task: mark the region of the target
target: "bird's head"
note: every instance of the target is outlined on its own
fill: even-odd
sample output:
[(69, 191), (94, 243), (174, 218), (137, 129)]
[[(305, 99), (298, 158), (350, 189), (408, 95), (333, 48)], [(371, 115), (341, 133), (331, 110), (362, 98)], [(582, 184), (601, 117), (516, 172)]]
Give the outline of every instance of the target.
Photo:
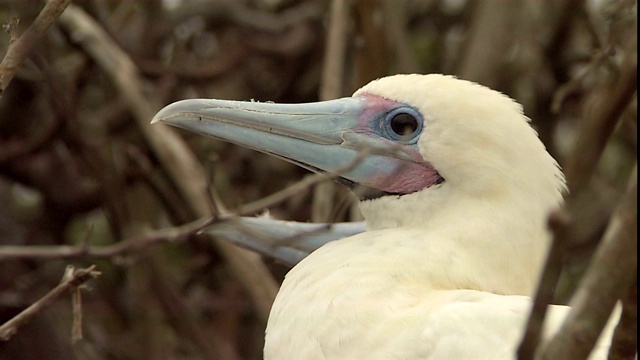
[[(388, 226), (401, 226), (407, 213), (415, 213), (417, 203), (432, 212), (457, 199), (498, 199), (512, 196), (525, 203), (530, 199), (541, 203), (545, 210), (560, 203), (565, 181), (554, 159), (548, 154), (517, 103), (500, 93), (474, 83), (439, 74), (423, 75), (412, 74), (391, 76), (374, 81), (355, 92), (352, 97), (316, 103), (300, 104), (282, 104), (201, 99), (183, 100), (167, 106), (156, 115), (152, 122), (163, 122), (274, 155), (314, 171), (333, 173), (339, 181), (353, 188), (363, 201), (361, 207), (366, 218), (381, 217)], [(414, 210), (401, 211), (403, 206), (411, 206)]]

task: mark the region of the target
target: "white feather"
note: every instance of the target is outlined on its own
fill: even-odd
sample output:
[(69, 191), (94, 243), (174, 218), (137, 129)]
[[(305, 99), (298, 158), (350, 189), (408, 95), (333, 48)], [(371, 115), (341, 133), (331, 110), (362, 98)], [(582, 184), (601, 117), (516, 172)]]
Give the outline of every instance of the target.
[[(412, 194), (396, 197), (390, 196), (362, 202), (361, 209), (369, 227), (367, 232), (327, 244), (310, 255), (289, 272), (273, 305), (266, 332), (265, 359), (513, 359), (530, 309), (530, 299), (550, 240), (545, 224), (548, 211), (560, 205), (565, 187), (564, 178), (555, 160), (548, 154), (517, 103), (502, 94), (476, 84), (441, 75), (399, 75), (377, 80), (357, 91), (354, 95), (369, 93), (415, 106), (425, 118), (424, 130), (418, 143), (421, 155), (440, 173), (446, 182)], [(569, 308), (556, 305), (549, 316), (547, 336), (560, 322)]]

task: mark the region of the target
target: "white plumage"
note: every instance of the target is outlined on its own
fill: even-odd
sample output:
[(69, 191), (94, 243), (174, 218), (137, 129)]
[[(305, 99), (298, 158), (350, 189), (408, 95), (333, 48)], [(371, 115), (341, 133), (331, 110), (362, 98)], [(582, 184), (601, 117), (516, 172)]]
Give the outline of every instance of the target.
[[(273, 306), (266, 330), (265, 359), (513, 359), (531, 307), (531, 299), (550, 241), (545, 222), (550, 211), (560, 206), (566, 189), (563, 174), (530, 125), (519, 104), (500, 93), (474, 83), (442, 75), (398, 75), (376, 80), (357, 91), (352, 98), (317, 104), (288, 105), (234, 102), (219, 100), (188, 100), (167, 106), (154, 119), (257, 149), (314, 169), (330, 171), (354, 159), (358, 151), (376, 149), (354, 169), (340, 175), (349, 184), (357, 182), (377, 191), (360, 203), (368, 231), (324, 245), (304, 259), (288, 273)], [(549, 336), (560, 324), (570, 308), (553, 305), (547, 318), (545, 336)], [(591, 357), (606, 358), (608, 334)]]
[[(360, 206), (370, 231), (328, 244), (306, 258), (288, 273), (272, 309), (266, 333), (265, 359), (510, 359), (514, 357), (530, 309), (530, 295), (536, 283), (549, 241), (545, 223), (548, 212), (560, 205), (566, 184), (555, 160), (547, 153), (518, 104), (501, 94), (476, 84), (440, 75), (389, 76), (369, 84), (354, 94), (371, 93), (396, 101), (415, 105), (425, 118), (425, 129), (418, 143), (421, 155), (447, 180), (443, 183), (402, 197), (390, 196), (362, 202)], [(567, 312), (568, 307), (554, 306), (549, 316), (552, 329), (556, 327)], [(606, 356), (602, 350), (593, 358)]]

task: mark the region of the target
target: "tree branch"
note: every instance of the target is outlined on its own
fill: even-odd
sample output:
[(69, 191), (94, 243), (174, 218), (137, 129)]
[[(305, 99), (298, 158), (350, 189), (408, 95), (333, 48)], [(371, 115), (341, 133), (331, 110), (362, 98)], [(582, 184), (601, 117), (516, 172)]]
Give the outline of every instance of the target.
[(168, 242), (177, 242), (186, 239), (200, 230), (222, 219), (218, 218), (211, 218), (206, 220), (201, 219), (179, 226), (163, 229), (147, 234), (130, 238), (108, 246), (88, 246), (84, 244), (69, 246), (62, 245), (46, 246), (0, 246), (0, 261), (10, 259), (68, 259), (84, 257), (87, 258), (110, 258), (118, 256), (122, 256), (141, 251), (153, 245)]
[(61, 283), (40, 299), (4, 324), (0, 326), (0, 340), (7, 341), (16, 333), (18, 329), (28, 323), (39, 314), (64, 296), (78, 288), (79, 286), (88, 281), (95, 278), (101, 274), (99, 271), (95, 270), (95, 264), (90, 267), (73, 271), (70, 276), (66, 276), (67, 272), (65, 270), (65, 275)]
[(64, 10), (69, 5), (72, 0), (49, 0), (34, 21), (20, 37), (14, 38), (12, 33), (12, 38), (4, 58), (0, 64), (0, 96), (1, 96), (24, 61), (29, 55), (34, 47), (45, 35), (49, 29)]

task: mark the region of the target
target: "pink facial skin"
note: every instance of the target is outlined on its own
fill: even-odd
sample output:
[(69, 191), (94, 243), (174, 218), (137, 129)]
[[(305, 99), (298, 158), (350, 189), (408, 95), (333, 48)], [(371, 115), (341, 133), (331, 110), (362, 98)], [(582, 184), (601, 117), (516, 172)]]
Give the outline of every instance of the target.
[[(381, 148), (388, 143), (387, 153), (379, 156), (376, 152), (370, 156), (375, 158), (375, 166), (363, 167), (363, 174), (358, 174), (357, 183), (393, 194), (407, 194), (415, 192), (442, 182), (442, 178), (430, 163), (424, 160), (418, 149), (417, 141), (406, 144), (389, 139), (384, 136), (383, 128), (387, 113), (399, 107), (408, 107), (408, 105), (367, 93), (357, 96), (366, 100), (366, 105), (358, 120), (358, 124), (354, 130), (354, 132), (372, 139), (377, 143), (376, 148)], [(366, 148), (367, 144), (350, 142), (350, 146), (357, 148)]]

